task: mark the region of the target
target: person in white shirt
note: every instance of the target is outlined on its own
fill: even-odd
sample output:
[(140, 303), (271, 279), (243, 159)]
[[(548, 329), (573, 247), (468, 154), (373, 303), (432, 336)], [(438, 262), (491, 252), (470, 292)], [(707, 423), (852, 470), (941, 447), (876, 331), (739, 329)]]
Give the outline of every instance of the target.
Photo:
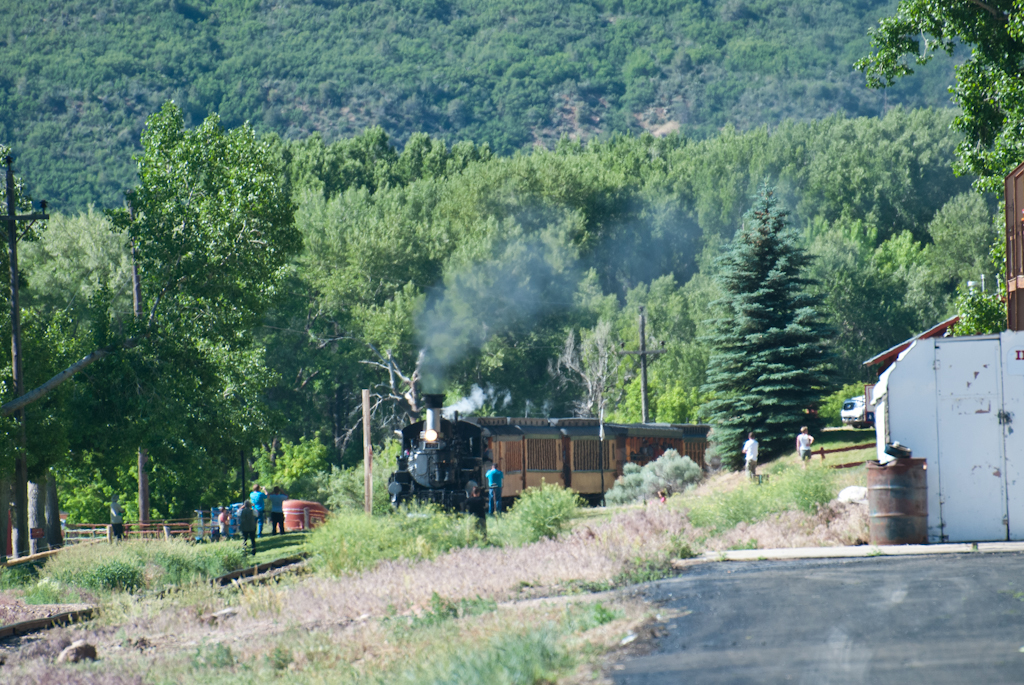
[(748, 440), (743, 444), (742, 452), (745, 456), (745, 469), (749, 478), (753, 480), (756, 476), (756, 472), (758, 452), (758, 443), (753, 432), (748, 434)]
[(123, 539), (123, 518), (124, 510), (122, 506), (119, 502), (119, 498), (116, 493), (112, 495), (110, 508), (111, 516), (111, 525), (113, 538), (119, 541)]
[(804, 426), (800, 428), (800, 432), (796, 437), (796, 445), (797, 451), (802, 461), (803, 467), (805, 471), (811, 458), (811, 446), (815, 441), (814, 437), (809, 435), (808, 427)]

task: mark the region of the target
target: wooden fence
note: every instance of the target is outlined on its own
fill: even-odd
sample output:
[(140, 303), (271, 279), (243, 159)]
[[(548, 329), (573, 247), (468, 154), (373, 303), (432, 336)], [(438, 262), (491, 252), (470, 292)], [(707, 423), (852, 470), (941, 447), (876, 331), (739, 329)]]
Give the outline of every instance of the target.
[[(831, 454), (850, 451), (861, 450), (876, 447), (876, 442), (862, 444), (846, 447), (827, 450), (823, 447), (816, 451), (824, 464), (826, 454)], [(829, 465), (829, 468), (839, 469), (846, 468), (852, 468), (861, 465), (866, 462), (862, 461), (841, 464)]]
[[(169, 519), (155, 520), (144, 523), (133, 522), (124, 524), (123, 538), (128, 539), (153, 539), (177, 537), (192, 538), (197, 530), (197, 518), (187, 519)], [(100, 539), (107, 539), (110, 526), (106, 524), (67, 524), (64, 533), (65, 544), (68, 545)], [(209, 522), (204, 518), (204, 533), (209, 531)]]

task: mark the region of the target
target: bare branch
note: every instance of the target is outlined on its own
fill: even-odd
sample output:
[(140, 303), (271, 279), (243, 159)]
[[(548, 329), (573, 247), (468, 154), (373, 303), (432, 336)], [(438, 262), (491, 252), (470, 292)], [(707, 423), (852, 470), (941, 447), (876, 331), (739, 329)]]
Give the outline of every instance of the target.
[[(94, 351), (34, 389), (11, 401), (0, 406), (0, 415), (8, 416), (41, 399), (64, 382), (94, 363), (107, 356), (116, 349), (118, 345), (111, 345)], [(132, 338), (120, 345), (124, 349), (130, 349), (138, 344), (138, 339)]]

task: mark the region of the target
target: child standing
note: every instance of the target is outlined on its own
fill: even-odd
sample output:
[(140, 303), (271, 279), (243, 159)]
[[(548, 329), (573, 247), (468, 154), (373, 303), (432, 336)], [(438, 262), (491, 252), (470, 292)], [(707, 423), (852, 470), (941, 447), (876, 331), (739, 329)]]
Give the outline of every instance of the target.
[(811, 457), (811, 446), (815, 441), (814, 437), (809, 435), (808, 427), (804, 426), (800, 428), (800, 432), (796, 437), (796, 445), (797, 451), (801, 459), (804, 471), (806, 469)]

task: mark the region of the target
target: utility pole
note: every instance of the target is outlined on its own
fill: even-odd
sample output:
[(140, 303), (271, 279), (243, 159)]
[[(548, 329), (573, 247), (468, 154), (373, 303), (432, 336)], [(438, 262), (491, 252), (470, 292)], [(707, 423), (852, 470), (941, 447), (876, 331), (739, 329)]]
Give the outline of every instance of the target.
[[(140, 446), (137, 453), (138, 485), (138, 498), (139, 520), (140, 524), (148, 523), (150, 519), (150, 488), (146, 468), (149, 458), (147, 449)], [(133, 314), (137, 323), (142, 318), (142, 306), (141, 285), (134, 242), (133, 240), (131, 244), (132, 270)], [(129, 196), (128, 209), (130, 222), (134, 223), (135, 215)], [(243, 500), (245, 494), (243, 489)]]
[(372, 515), (372, 498), (373, 494), (372, 479), (372, 472), (373, 468), (372, 459), (371, 426), (370, 392), (369, 389), (362, 389), (363, 428), (364, 448), (364, 510), (367, 515)]
[[(36, 220), (47, 220), (46, 201), (41, 202), (41, 212), (22, 215), (16, 213), (15, 182), (12, 167), (13, 159), (9, 154), (6, 158), (6, 187), (7, 215), (3, 218), (7, 223), (7, 231), (10, 277), (10, 297), (12, 336), (12, 372), (15, 398), (25, 393), (22, 364), (19, 292), (19, 277), (17, 256), (18, 222), (28, 222), (28, 229)], [(28, 521), (28, 489), (26, 443), (25, 412), (22, 408), (17, 414), (20, 437), (20, 449), (15, 462), (15, 496), (17, 548), (13, 550), (15, 557), (26, 556), (29, 552), (30, 535)], [(0, 502), (0, 506), (7, 507), (8, 502)], [(6, 535), (5, 529), (0, 535)]]
[(628, 351), (624, 350), (619, 354), (639, 356), (641, 369), (642, 423), (649, 423), (648, 387), (647, 372), (648, 357), (663, 354), (666, 350), (664, 341), (661, 342), (661, 349), (648, 350), (646, 344), (645, 319), (645, 309), (642, 305), (639, 309), (639, 333), (640, 349)]

